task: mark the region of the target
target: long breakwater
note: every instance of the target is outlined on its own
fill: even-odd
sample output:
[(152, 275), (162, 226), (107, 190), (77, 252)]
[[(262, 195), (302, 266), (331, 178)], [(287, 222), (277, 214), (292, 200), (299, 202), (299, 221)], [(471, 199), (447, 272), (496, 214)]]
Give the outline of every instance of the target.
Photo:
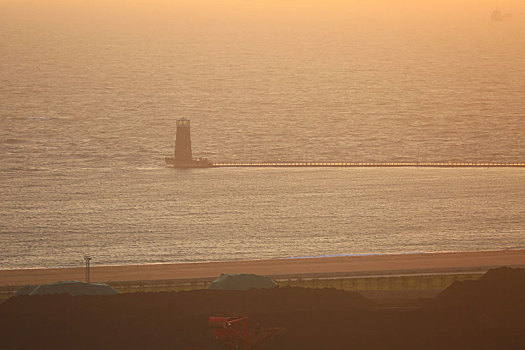
[(507, 167), (518, 168), (525, 167), (525, 163), (504, 163), (482, 162), (241, 162), (219, 161), (217, 162), (213, 162), (213, 167), (429, 167), (452, 168), (470, 168)]

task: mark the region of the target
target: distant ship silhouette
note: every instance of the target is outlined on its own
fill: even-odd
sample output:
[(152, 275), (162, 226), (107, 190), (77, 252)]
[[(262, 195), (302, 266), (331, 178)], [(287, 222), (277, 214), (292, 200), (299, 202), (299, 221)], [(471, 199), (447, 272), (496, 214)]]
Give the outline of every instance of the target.
[(492, 21), (498, 22), (503, 21), (509, 20), (512, 18), (512, 14), (507, 14), (509, 13), (504, 14), (500, 11), (497, 9), (496, 9), (492, 12), (491, 17)]
[(174, 157), (165, 157), (166, 165), (177, 168), (208, 168), (214, 165), (206, 158), (200, 158), (194, 159), (192, 155), (190, 124), (190, 119), (182, 118), (177, 120), (176, 140), (174, 152)]

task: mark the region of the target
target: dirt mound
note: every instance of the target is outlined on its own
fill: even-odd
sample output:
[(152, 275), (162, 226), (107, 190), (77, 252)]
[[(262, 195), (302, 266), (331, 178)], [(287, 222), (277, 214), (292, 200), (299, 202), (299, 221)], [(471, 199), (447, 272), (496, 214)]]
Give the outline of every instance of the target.
[(208, 289), (213, 290), (244, 290), (257, 289), (274, 288), (278, 286), (274, 281), (267, 277), (253, 274), (222, 274), (208, 286)]
[(189, 346), (212, 347), (212, 339), (207, 322), (208, 316), (252, 315), (254, 320), (258, 320), (261, 315), (281, 315), (276, 318), (286, 318), (288, 314), (324, 312), (325, 311), (350, 312), (369, 309), (371, 303), (359, 294), (330, 289), (275, 288), (273, 289), (256, 289), (248, 291), (220, 291), (206, 290), (172, 293), (140, 293), (102, 296), (71, 296), (67, 295), (23, 296), (11, 298), (0, 305), (0, 348), (33, 349), (53, 348), (58, 349), (92, 349), (96, 348), (109, 349), (167, 348), (174, 349), (183, 349)]
[[(430, 305), (436, 312), (455, 313), (457, 320), (474, 328), (482, 329), (484, 336), (498, 330), (511, 329), (525, 331), (525, 269), (515, 269), (503, 267), (489, 271), (483, 276), (479, 280), (456, 282), (446, 289), (433, 300)], [(525, 334), (517, 334), (518, 339), (525, 339)], [(445, 310), (440, 311), (435, 309)]]
[(60, 282), (23, 287), (16, 291), (15, 296), (28, 295), (48, 295), (57, 294), (80, 295), (108, 295), (117, 294), (119, 293), (105, 283), (88, 283), (76, 281), (63, 281), (65, 282)]
[[(0, 305), (0, 349), (184, 349), (188, 348), (215, 349), (208, 323), (208, 316), (248, 316), (251, 322), (257, 322), (263, 327), (284, 327), (287, 332), (259, 349), (264, 350), (327, 349), (331, 350), (356, 349), (521, 349), (525, 348), (525, 323), (506, 307), (499, 318), (488, 312), (480, 313), (478, 307), (464, 308), (459, 301), (483, 293), (474, 288), (467, 293), (453, 295), (454, 287), (436, 299), (436, 304), (447, 305), (419, 309), (411, 308), (377, 308), (359, 294), (332, 289), (280, 288), (239, 291), (204, 290), (174, 293), (144, 293), (97, 296), (80, 296), (58, 295), (13, 297)], [(501, 277), (507, 270), (497, 274), (491, 273), (478, 282), (490, 285), (513, 285), (517, 289), (511, 293), (525, 293), (518, 282), (507, 280), (515, 277)], [(488, 305), (492, 304), (491, 295), (481, 299)], [(502, 297), (496, 296), (493, 303), (499, 304)]]
[(525, 269), (503, 267), (490, 270), (478, 280), (468, 281), (456, 281), (436, 297), (432, 305), (444, 307), (473, 307), (482, 309), (515, 308), (525, 308)]
[[(215, 314), (227, 316), (242, 314), (256, 314), (319, 311), (342, 311), (368, 309), (373, 305), (369, 300), (357, 293), (349, 292), (333, 289), (316, 289), (289, 287), (270, 289), (254, 289), (247, 291), (228, 291), (200, 290), (179, 292), (141, 293), (134, 293), (103, 297), (88, 296), (73, 298), (64, 295), (29, 298), (25, 296), (11, 298), (0, 305), (0, 312), (7, 311), (15, 312), (18, 308), (23, 308), (37, 313), (43, 310), (55, 308), (60, 309), (67, 308), (68, 303), (76, 302), (78, 307), (83, 308), (79, 312), (110, 310), (121, 306), (124, 311), (134, 309), (140, 311), (142, 307), (165, 307), (165, 313), (171, 312), (187, 315), (206, 316)], [(106, 305), (101, 309), (92, 309), (101, 305)]]

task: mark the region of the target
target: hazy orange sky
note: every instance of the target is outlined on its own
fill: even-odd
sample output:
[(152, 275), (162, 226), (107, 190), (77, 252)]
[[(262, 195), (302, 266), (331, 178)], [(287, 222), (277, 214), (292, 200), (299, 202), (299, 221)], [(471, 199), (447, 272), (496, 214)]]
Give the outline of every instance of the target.
[(271, 14), (275, 16), (287, 15), (293, 17), (300, 15), (317, 16), (333, 15), (346, 16), (353, 14), (361, 14), (392, 17), (410, 15), (427, 16), (444, 15), (453, 16), (457, 15), (468, 16), (490, 16), (491, 11), (497, 8), (503, 12), (508, 12), (519, 18), (521, 14), (525, 12), (525, 1), (521, 0), (374, 0), (92, 0), (88, 1), (80, 0), (0, 0), (4, 16), (13, 14), (40, 17), (67, 14), (89, 15), (95, 13), (106, 15), (136, 15), (149, 16), (153, 14), (164, 15), (173, 11), (177, 12), (186, 11), (193, 13), (207, 14), (254, 15)]

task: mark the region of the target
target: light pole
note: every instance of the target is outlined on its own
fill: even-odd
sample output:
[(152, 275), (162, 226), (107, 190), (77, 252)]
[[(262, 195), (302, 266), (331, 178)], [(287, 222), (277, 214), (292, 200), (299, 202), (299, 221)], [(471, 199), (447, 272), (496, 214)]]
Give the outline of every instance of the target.
[(86, 255), (84, 256), (85, 264), (85, 281), (88, 283), (90, 283), (90, 262), (92, 259), (93, 258), (88, 255)]

